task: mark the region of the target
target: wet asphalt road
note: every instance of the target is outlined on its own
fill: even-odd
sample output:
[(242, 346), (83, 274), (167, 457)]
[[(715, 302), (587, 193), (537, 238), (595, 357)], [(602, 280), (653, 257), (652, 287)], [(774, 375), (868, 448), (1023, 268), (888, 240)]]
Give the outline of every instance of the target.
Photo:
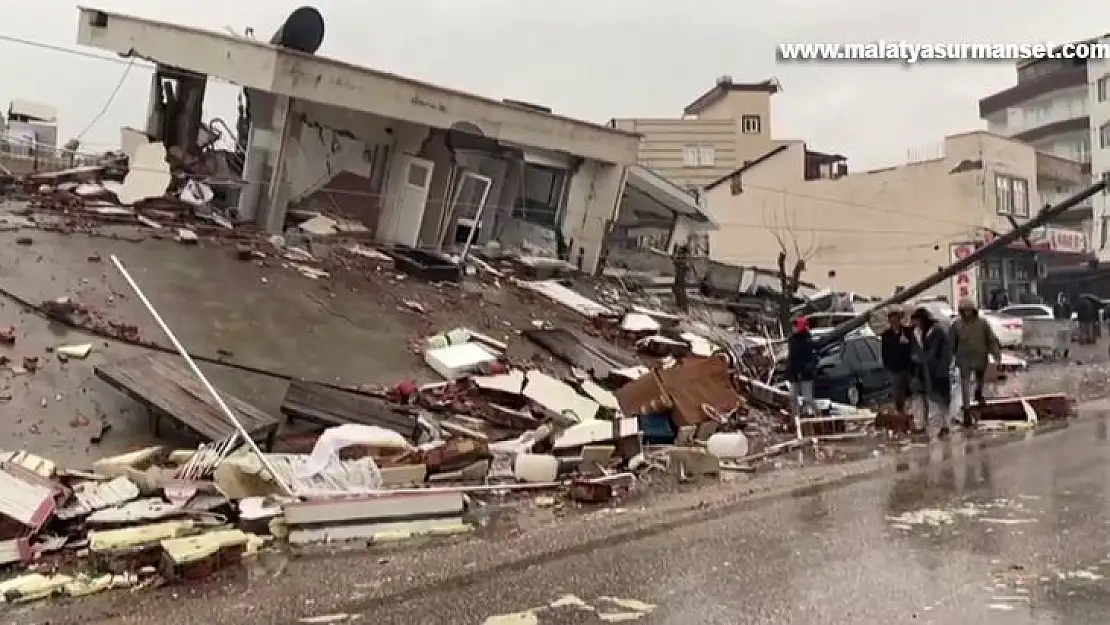
[[(628, 622), (674, 625), (769, 623), (827, 624), (892, 623), (1035, 623), (1102, 624), (1110, 621), (1110, 574), (1110, 509), (1107, 480), (1110, 453), (1105, 422), (1096, 419), (1079, 423), (1064, 431), (984, 452), (976, 442), (956, 441), (934, 449), (924, 470), (880, 477), (836, 489), (806, 493), (638, 540), (570, 556), (521, 570), (505, 570), (470, 584), (444, 587), (361, 609), (362, 618), (373, 622), (423, 624), (480, 624), (497, 615), (525, 612), (521, 617), (487, 621), (492, 625)], [(625, 620), (606, 620), (607, 613), (620, 613)], [(562, 607), (546, 607), (569, 594)]]

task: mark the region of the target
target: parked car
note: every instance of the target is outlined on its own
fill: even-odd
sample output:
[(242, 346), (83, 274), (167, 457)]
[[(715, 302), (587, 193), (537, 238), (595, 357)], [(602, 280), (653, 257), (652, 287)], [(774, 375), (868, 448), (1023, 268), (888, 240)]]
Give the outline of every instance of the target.
[[(856, 406), (865, 405), (883, 399), (891, 394), (892, 382), (882, 365), (880, 339), (873, 334), (853, 333), (843, 341), (836, 342), (824, 350), (819, 357), (817, 375), (814, 385), (814, 397)], [(785, 362), (780, 361), (777, 371), (781, 376), (785, 371)]]
[(1024, 329), (1024, 321), (1022, 317), (1001, 315), (1000, 312), (981, 311), (981, 315), (990, 325), (1001, 347), (1017, 347), (1022, 344)]
[[(821, 312), (807, 315), (811, 334), (817, 338), (829, 332), (834, 328), (847, 321), (854, 319), (857, 315), (851, 312)], [(866, 324), (852, 333), (852, 335), (859, 334), (875, 334)]]
[(997, 312), (998, 315), (1006, 317), (1040, 319), (1056, 319), (1052, 307), (1041, 304), (1016, 304), (1001, 308)]

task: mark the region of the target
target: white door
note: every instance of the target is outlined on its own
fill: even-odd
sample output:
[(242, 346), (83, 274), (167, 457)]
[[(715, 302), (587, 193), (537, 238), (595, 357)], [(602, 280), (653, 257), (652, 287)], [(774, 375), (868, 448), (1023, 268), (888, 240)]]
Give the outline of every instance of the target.
[(485, 218), (484, 210), (492, 185), (492, 181), (489, 177), (467, 171), (461, 174), (457, 183), (450, 213), (454, 221), (449, 223), (449, 233), (452, 238), (447, 244), (466, 244), (472, 237), (472, 233), (476, 234), (479, 230), (481, 221)]
[(395, 183), (389, 185), (395, 189), (391, 193), (392, 198), (379, 221), (379, 239), (412, 247), (417, 244), (429, 192), (434, 165), (432, 161), (404, 154), (400, 158)]

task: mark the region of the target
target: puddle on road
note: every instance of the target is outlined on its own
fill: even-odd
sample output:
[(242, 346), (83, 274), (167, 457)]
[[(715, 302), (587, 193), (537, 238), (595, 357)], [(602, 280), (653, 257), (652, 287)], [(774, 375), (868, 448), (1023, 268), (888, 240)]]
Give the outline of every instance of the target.
[(998, 498), (987, 501), (965, 501), (948, 508), (925, 508), (907, 511), (897, 515), (889, 515), (885, 517), (892, 528), (905, 531), (930, 530), (956, 525), (960, 519), (977, 519), (979, 523), (988, 525), (1021, 526), (1036, 523), (1034, 512), (1025, 505), (1026, 498), (1019, 497), (1015, 499)]
[(481, 625), (542, 625), (545, 621), (550, 622), (561, 613), (568, 611), (582, 613), (588, 613), (600, 623), (626, 623), (638, 621), (654, 611), (657, 606), (652, 604), (633, 599), (627, 599), (610, 596), (602, 596), (588, 602), (574, 595), (565, 595), (546, 605), (527, 609), (520, 612), (501, 614), (488, 617)]

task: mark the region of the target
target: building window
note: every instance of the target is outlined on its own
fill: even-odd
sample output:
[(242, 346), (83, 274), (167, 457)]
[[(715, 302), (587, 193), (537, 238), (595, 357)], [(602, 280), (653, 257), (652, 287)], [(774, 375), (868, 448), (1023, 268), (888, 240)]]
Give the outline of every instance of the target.
[(711, 167), (715, 165), (715, 148), (711, 145), (701, 145), (699, 148), (699, 165), (707, 167)]
[(557, 223), (566, 184), (567, 174), (565, 170), (528, 164), (525, 167), (520, 196), (517, 200), (512, 213), (513, 217), (548, 228), (555, 228)]
[(1075, 146), (1075, 156), (1077, 161), (1081, 163), (1089, 163), (1091, 159), (1090, 150), (1090, 141), (1089, 136), (1079, 139)]
[(707, 144), (684, 145), (683, 152), (683, 162), (685, 167), (711, 167), (715, 166), (715, 149), (713, 145)]
[(1017, 217), (1029, 217), (1029, 204), (1028, 183), (1026, 179), (1002, 175), (995, 175), (996, 190), (995, 192), (997, 213), (1001, 215), (1011, 215)]
[(1103, 76), (1097, 80), (1097, 98), (1099, 102), (1105, 102), (1110, 96), (1110, 76)]
[(1110, 217), (1103, 217), (1101, 221), (1100, 244), (1099, 248), (1104, 250), (1107, 246), (1108, 240), (1108, 230), (1110, 230)]
[(761, 125), (761, 117), (758, 115), (742, 115), (742, 131), (746, 134), (759, 134), (762, 132)]
[(695, 167), (698, 165), (699, 153), (698, 146), (694, 145), (688, 145), (683, 147), (683, 164), (687, 167)]
[(1110, 147), (1110, 122), (1099, 126), (1099, 146), (1101, 150)]

